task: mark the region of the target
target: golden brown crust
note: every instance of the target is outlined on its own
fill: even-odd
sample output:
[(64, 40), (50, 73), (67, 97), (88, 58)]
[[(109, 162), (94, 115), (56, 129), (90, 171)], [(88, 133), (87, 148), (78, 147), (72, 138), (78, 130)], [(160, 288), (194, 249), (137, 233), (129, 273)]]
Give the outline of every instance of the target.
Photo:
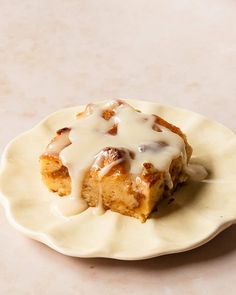
[(71, 182), (67, 167), (64, 166), (58, 156), (59, 155), (42, 155), (40, 158), (40, 169), (42, 176), (42, 178), (44, 182), (49, 189), (50, 190), (54, 192), (57, 192), (59, 196), (62, 196), (69, 195), (71, 191)]

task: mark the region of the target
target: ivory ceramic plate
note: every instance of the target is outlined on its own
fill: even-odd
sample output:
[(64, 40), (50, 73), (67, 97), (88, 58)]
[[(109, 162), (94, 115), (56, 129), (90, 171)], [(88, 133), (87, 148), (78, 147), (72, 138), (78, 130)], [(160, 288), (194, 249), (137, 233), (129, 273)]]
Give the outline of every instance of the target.
[(109, 211), (101, 216), (95, 216), (90, 209), (76, 216), (65, 218), (54, 214), (52, 208), (52, 200), (58, 198), (52, 193), (48, 192), (47, 188), (43, 185), (39, 171), (39, 156), (57, 129), (67, 126), (74, 120), (76, 113), (83, 110), (84, 106), (65, 109), (52, 114), (32, 129), (14, 139), (7, 147), (2, 158), (0, 181), (1, 199), (7, 213), (7, 217), (12, 224), (26, 235), (42, 242), (63, 254), (80, 257), (105, 257), (128, 260), (144, 259), (170, 253), (179, 252), (194, 248), (206, 242), (235, 221), (236, 217), (236, 138), (234, 133), (223, 126), (200, 115), (184, 110), (148, 102), (131, 100), (130, 104), (146, 113), (155, 113), (161, 116), (180, 127), (187, 135), (188, 139), (194, 150), (193, 161), (204, 165), (209, 171), (208, 179), (201, 182), (189, 182), (185, 185), (174, 195), (175, 201), (171, 203), (163, 202), (157, 212), (143, 224), (138, 220)]

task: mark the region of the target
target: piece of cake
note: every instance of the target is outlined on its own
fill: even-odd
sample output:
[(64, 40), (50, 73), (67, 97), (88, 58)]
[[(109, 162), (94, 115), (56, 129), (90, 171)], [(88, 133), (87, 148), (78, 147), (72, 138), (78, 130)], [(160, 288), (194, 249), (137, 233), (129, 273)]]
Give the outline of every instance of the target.
[(108, 103), (96, 105), (89, 104), (82, 113), (77, 114), (74, 125), (59, 130), (40, 158), (41, 173), (44, 182), (49, 189), (64, 198), (78, 199), (87, 205), (82, 207), (96, 207), (98, 212), (109, 209), (122, 214), (138, 218), (144, 223), (163, 197), (171, 195), (179, 183), (186, 181), (187, 177), (185, 170), (192, 153), (192, 149), (180, 129), (156, 115), (148, 115), (136, 110), (123, 101), (119, 100)]

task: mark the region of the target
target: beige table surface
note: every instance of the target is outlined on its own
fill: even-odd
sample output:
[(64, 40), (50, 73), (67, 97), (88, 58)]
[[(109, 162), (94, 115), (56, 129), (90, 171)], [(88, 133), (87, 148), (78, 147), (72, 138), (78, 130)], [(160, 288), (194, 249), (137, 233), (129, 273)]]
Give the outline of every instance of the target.
[[(9, 140), (21, 132), (30, 128), (46, 115), (60, 108), (106, 98), (133, 98), (154, 101), (186, 108), (201, 113), (221, 122), (236, 131), (236, 0), (230, 0), (148, 0), (57, 0), (0, 0), (0, 153)], [(231, 227), (206, 245), (186, 253), (170, 255), (144, 261), (126, 262), (104, 259), (77, 259), (64, 256), (35, 241), (30, 240), (19, 233), (8, 224), (2, 208), (0, 206), (0, 294), (36, 295), (106, 294), (236, 294), (236, 226)]]

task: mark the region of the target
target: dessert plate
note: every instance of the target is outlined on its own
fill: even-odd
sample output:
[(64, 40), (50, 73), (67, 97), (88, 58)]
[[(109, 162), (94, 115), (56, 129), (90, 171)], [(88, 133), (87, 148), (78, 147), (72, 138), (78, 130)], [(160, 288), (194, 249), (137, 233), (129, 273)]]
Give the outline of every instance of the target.
[(165, 200), (146, 222), (142, 224), (139, 220), (108, 211), (103, 216), (95, 216), (90, 208), (78, 215), (66, 218), (56, 214), (52, 207), (53, 201), (57, 196), (49, 192), (42, 182), (39, 170), (39, 156), (56, 131), (65, 126), (70, 126), (76, 114), (85, 108), (82, 106), (64, 109), (50, 115), (31, 130), (20, 135), (8, 144), (2, 156), (0, 179), (1, 200), (10, 223), (26, 235), (36, 240), (41, 241), (57, 251), (67, 255), (79, 257), (104, 257), (127, 260), (136, 260), (189, 250), (205, 243), (221, 231), (236, 221), (236, 137), (234, 133), (222, 125), (190, 111), (143, 101), (127, 100), (128, 103), (146, 113), (154, 113), (178, 126), (185, 132), (194, 152), (192, 162), (204, 165), (209, 172), (208, 178), (202, 181), (189, 181), (174, 194), (174, 201)]

